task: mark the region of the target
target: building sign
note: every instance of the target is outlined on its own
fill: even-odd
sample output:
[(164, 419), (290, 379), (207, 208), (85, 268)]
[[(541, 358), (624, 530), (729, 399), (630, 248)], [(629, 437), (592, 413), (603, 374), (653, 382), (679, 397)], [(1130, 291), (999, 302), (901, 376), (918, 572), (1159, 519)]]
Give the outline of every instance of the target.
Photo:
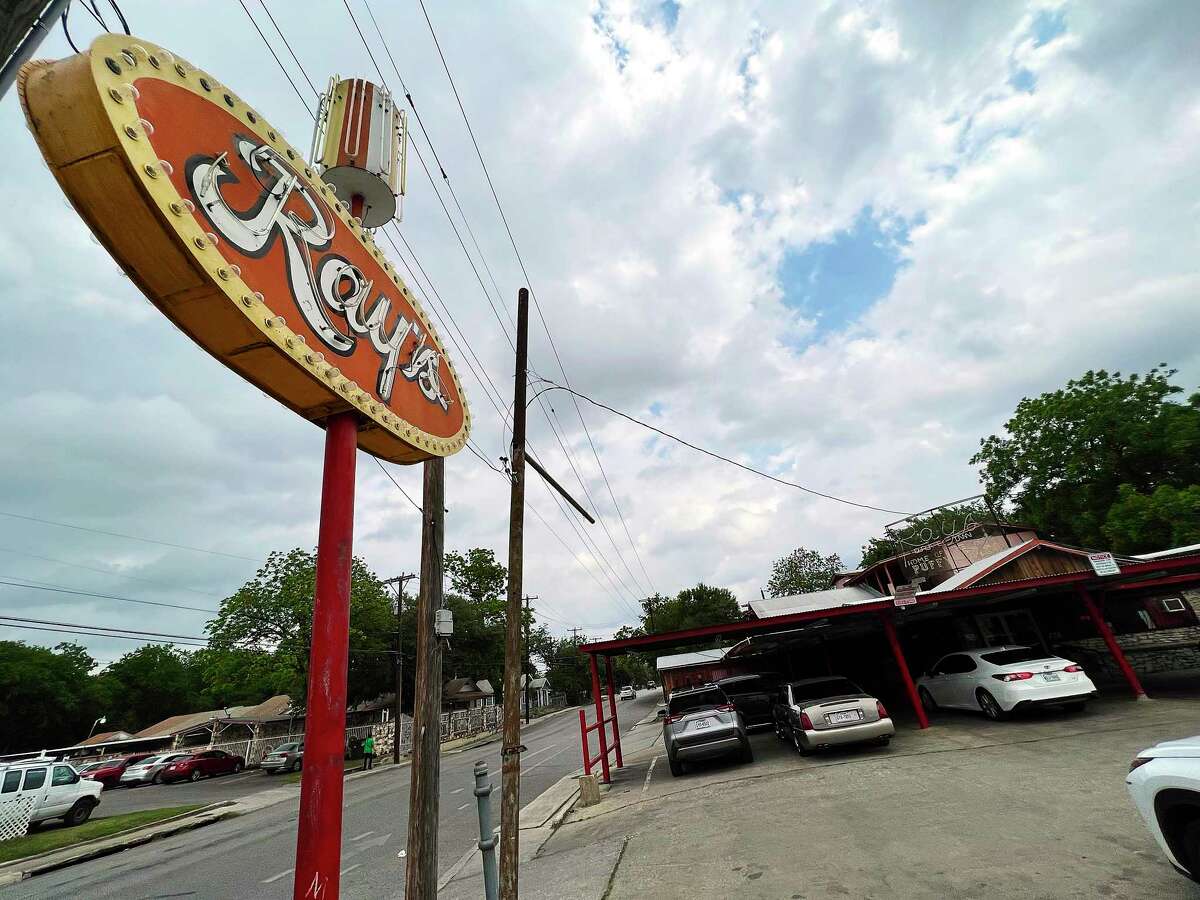
[(917, 602), (916, 594), (918, 589), (918, 584), (907, 584), (905, 585), (896, 585), (894, 589), (893, 603), (895, 607), (903, 607), (915, 605)]
[(1120, 574), (1120, 568), (1112, 553), (1108, 552), (1088, 553), (1088, 558), (1091, 565), (1096, 574), (1100, 576), (1108, 576)]
[(458, 379), (432, 326), (404, 283), (341, 199), (261, 115), (220, 82), (151, 43), (124, 35), (101, 35), (86, 53), (53, 63), (29, 64), (21, 80), (21, 97), (30, 126), (53, 173), (81, 216), (144, 294), (188, 336), (255, 385), (313, 422), (352, 408), (360, 414), (359, 447), (373, 454), (400, 463), (456, 453), (466, 441), (470, 420)]

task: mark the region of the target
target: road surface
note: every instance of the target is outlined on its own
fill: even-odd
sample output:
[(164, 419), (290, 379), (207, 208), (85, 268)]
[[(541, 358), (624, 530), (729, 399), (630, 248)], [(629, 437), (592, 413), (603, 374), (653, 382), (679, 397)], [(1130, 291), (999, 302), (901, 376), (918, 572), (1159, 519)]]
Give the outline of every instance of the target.
[[(120, 898), (124, 900), (228, 900), (234, 898), (285, 900), (291, 896), (299, 798), (250, 814), (37, 877), (0, 890), (0, 900), (72, 898)], [(410, 766), (402, 766), (346, 783), (343, 831), (342, 894), (343, 898), (403, 897), (404, 859), (397, 857), (406, 844)], [(476, 760), (485, 759), (497, 790), (493, 796), (495, 820), (499, 817), (500, 742), (496, 741), (442, 757), (439, 827), (439, 873), (448, 870), (478, 839), (478, 822), (472, 770)], [(533, 726), (523, 735), (522, 806), (563, 777), (581, 766), (578, 714), (570, 711)], [(637, 700), (618, 703), (618, 717), (622, 734), (652, 710), (662, 693), (644, 690)]]

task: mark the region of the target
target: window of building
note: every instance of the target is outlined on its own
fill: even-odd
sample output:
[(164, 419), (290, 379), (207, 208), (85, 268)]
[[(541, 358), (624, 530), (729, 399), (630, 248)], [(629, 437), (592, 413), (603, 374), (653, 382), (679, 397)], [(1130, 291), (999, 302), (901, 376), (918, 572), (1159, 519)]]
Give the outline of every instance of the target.
[(1186, 606), (1181, 598), (1163, 598), (1161, 601), (1163, 607), (1166, 612), (1179, 613), (1186, 611)]

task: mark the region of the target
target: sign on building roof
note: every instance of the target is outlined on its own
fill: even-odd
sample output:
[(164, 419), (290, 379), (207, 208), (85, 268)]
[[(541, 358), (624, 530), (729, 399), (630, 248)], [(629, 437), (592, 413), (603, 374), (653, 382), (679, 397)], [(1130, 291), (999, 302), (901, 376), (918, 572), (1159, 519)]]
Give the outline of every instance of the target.
[(1088, 558), (1091, 565), (1096, 574), (1100, 576), (1108, 576), (1120, 574), (1120, 568), (1116, 560), (1111, 552), (1097, 552), (1088, 554)]

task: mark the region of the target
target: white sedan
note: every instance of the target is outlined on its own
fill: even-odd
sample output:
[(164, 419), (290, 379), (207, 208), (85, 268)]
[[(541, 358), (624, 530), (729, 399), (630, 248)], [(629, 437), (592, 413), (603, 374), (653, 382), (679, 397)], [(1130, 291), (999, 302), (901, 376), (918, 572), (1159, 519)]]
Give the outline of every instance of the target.
[(926, 710), (931, 712), (941, 707), (983, 711), (991, 720), (1005, 719), (1014, 709), (1037, 705), (1061, 705), (1073, 710), (1081, 710), (1097, 690), (1079, 664), (1030, 647), (1009, 645), (962, 651), (945, 656), (917, 681), (919, 697)]
[(1129, 792), (1137, 808), (1166, 857), (1180, 872), (1200, 882), (1200, 735), (1186, 739), (1165, 741), (1140, 752), (1131, 764), (1126, 780)]
[(621, 688), (619, 695), (619, 700), (636, 699), (636, 690), (631, 686), (627, 685)]

